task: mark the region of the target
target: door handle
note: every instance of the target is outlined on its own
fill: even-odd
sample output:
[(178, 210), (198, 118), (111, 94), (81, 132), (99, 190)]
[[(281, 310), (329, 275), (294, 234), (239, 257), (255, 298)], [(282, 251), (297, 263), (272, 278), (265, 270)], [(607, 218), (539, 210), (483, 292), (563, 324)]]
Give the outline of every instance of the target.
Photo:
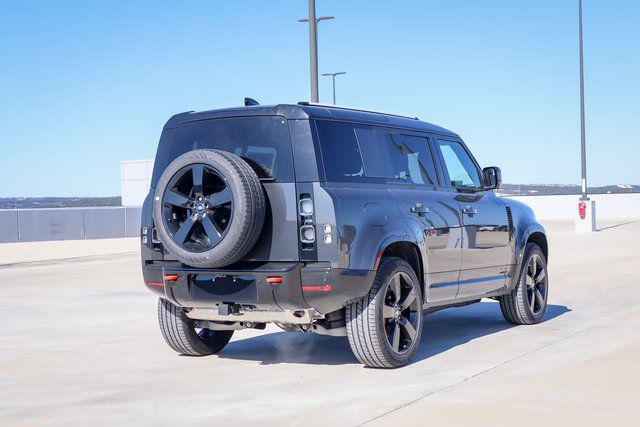
[(429, 213), (429, 208), (425, 207), (420, 203), (417, 203), (417, 204), (411, 207), (411, 212), (416, 214), (420, 216)]
[(477, 214), (477, 209), (474, 208), (470, 206), (468, 206), (464, 208), (463, 207), (462, 212), (465, 214), (471, 217)]

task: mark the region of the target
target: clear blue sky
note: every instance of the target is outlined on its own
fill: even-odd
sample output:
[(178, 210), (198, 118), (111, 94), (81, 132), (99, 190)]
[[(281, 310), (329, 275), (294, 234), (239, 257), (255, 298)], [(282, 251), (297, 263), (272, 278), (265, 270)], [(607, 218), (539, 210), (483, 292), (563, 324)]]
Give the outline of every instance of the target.
[[(264, 104), (297, 102), (309, 98), (307, 26), (295, 21), (308, 13), (306, 0), (255, 1), (61, 1), (0, 2), (0, 196), (87, 195), (119, 195), (119, 160), (153, 158), (161, 127), (172, 113), (240, 105), (243, 96), (252, 96)], [(338, 77), (338, 103), (412, 115), (459, 132), (484, 166), (501, 165), (505, 183), (579, 183), (579, 145), (577, 29), (577, 1), (357, 1), (317, 0), (318, 15), (336, 15), (336, 20), (319, 24), (320, 72), (347, 71), (349, 75)], [(587, 127), (590, 184), (640, 183), (640, 84), (640, 6), (636, 0), (603, 1), (585, 0), (585, 31)], [(330, 79), (321, 79), (321, 101), (330, 102)]]

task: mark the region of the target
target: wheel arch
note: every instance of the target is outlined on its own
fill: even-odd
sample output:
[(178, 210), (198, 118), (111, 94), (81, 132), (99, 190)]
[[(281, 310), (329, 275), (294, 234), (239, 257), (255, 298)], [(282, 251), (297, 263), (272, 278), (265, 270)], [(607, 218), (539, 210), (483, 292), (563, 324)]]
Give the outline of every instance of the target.
[(418, 278), (423, 295), (425, 295), (425, 281), (424, 277), (425, 267), (420, 250), (417, 244), (411, 241), (398, 239), (385, 243), (379, 250), (374, 269), (377, 269), (381, 259), (385, 257), (396, 257), (405, 260), (410, 264)]
[(534, 243), (540, 247), (545, 257), (545, 259), (548, 263), (548, 256), (549, 258), (548, 249), (548, 244), (546, 236), (543, 232), (539, 231), (534, 231), (529, 234), (525, 243)]

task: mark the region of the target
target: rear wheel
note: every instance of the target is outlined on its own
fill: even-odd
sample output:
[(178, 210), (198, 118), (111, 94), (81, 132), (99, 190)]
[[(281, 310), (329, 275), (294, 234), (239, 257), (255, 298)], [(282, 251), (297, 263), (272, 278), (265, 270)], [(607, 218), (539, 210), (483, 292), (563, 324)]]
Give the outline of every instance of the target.
[(168, 345), (177, 352), (185, 355), (194, 356), (203, 356), (217, 353), (225, 347), (233, 335), (233, 330), (215, 331), (204, 328), (197, 330), (194, 326), (194, 321), (187, 316), (181, 309), (165, 299), (159, 299), (158, 304), (158, 315), (160, 328), (163, 336)]
[(541, 321), (546, 310), (548, 294), (548, 277), (546, 259), (544, 254), (539, 246), (533, 243), (528, 243), (525, 249), (525, 253), (519, 279), (517, 284), (510, 294), (505, 295), (499, 298), (501, 310), (505, 319), (509, 322), (515, 324), (534, 324)]
[(346, 328), (351, 349), (358, 360), (367, 366), (381, 368), (395, 368), (407, 365), (417, 350), (420, 340), (423, 322), (422, 305), (422, 295), (418, 278), (410, 265), (402, 259), (389, 257), (382, 260), (371, 289), (367, 295), (360, 300), (351, 304), (346, 307)]

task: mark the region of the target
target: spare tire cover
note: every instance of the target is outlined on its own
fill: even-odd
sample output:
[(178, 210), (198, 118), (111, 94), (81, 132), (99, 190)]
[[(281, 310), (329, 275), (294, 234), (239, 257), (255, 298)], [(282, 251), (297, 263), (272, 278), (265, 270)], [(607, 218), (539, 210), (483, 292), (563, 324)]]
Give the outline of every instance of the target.
[(259, 178), (251, 167), (240, 157), (226, 151), (201, 149), (188, 152), (176, 158), (163, 172), (156, 187), (153, 205), (153, 217), (158, 236), (166, 250), (182, 263), (195, 267), (212, 268), (222, 267), (238, 261), (255, 245), (263, 225), (265, 216), (265, 197)]

